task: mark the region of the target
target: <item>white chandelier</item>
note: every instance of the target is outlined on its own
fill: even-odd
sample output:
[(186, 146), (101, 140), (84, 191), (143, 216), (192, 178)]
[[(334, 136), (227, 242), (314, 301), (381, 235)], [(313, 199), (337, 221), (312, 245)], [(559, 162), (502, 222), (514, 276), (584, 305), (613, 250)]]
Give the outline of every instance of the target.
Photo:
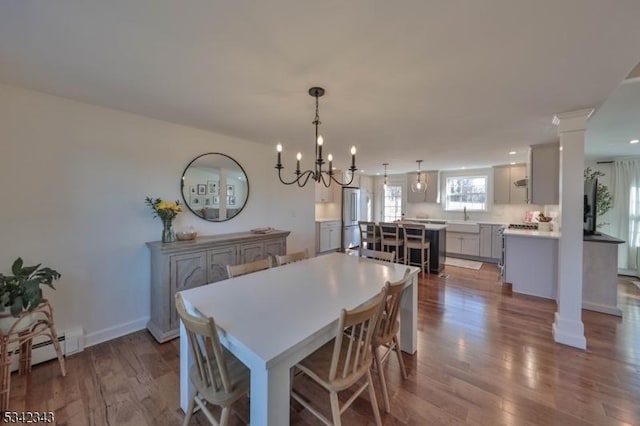
[(277, 151), (277, 162), (275, 167), (278, 171), (279, 180), (286, 185), (296, 184), (300, 187), (305, 186), (310, 179), (327, 187), (331, 185), (332, 181), (339, 185), (344, 186), (351, 184), (356, 170), (355, 159), (356, 150), (355, 146), (351, 146), (351, 167), (348, 169), (350, 177), (348, 181), (341, 182), (337, 179), (333, 170), (333, 155), (329, 153), (327, 157), (328, 163), (327, 171), (322, 169), (325, 162), (322, 155), (323, 139), (319, 132), (318, 127), (321, 123), (319, 117), (319, 97), (324, 96), (325, 90), (320, 87), (313, 87), (309, 89), (309, 94), (316, 98), (316, 113), (313, 123), (315, 126), (315, 163), (313, 169), (302, 171), (300, 169), (300, 163), (302, 155), (299, 151), (296, 156), (297, 162), (295, 173), (295, 177), (290, 181), (285, 181), (282, 177), (281, 172), (284, 167), (281, 161), (282, 146), (279, 142), (276, 147)]

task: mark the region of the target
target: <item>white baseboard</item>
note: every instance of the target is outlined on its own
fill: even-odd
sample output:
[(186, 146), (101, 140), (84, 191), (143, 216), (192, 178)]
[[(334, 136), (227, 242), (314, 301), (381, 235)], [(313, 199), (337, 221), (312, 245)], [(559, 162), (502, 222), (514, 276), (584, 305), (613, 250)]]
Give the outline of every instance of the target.
[(88, 347), (114, 339), (140, 330), (144, 329), (150, 318), (151, 317), (147, 316), (122, 324), (87, 334), (84, 340), (84, 347)]

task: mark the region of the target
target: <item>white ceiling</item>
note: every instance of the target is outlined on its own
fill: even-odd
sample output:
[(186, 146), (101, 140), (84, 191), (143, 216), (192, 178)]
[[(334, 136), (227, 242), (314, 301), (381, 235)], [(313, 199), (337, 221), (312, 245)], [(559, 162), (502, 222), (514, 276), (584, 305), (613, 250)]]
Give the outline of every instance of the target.
[(413, 170), (417, 159), (424, 159), (423, 170), (481, 166), (526, 160), (527, 146), (557, 140), (551, 121), (555, 113), (600, 106), (640, 59), (640, 0), (545, 0), (522, 2), (507, 0), (404, 1), (400, 2), (366, 0), (309, 2), (304, 0), (228, 1), (119, 0), (115, 1), (25, 0), (0, 2), (0, 81), (83, 101), (236, 136), (275, 146), (281, 140), (289, 166), (297, 150), (312, 150), (314, 103), (306, 91), (313, 85), (325, 86), (327, 93), (320, 101), (321, 131), (325, 138), (325, 153), (333, 152), (338, 166), (346, 166), (350, 144), (358, 146), (358, 166), (368, 173), (382, 170), (381, 163), (388, 161), (390, 173)]

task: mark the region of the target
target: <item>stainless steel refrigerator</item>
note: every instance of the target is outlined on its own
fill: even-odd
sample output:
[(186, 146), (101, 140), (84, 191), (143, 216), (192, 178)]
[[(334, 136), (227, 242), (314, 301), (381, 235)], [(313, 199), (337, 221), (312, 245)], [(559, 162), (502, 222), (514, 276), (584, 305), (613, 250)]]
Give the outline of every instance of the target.
[(350, 248), (360, 246), (360, 237), (358, 223), (361, 217), (360, 211), (361, 207), (360, 202), (360, 189), (353, 187), (343, 187), (342, 194), (342, 249), (344, 250)]

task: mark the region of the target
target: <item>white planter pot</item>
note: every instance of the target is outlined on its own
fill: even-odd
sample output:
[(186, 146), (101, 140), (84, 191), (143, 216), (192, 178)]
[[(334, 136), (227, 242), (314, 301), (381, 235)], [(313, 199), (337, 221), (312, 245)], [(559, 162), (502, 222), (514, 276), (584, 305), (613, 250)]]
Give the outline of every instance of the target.
[(30, 327), (33, 321), (33, 313), (23, 313), (18, 317), (14, 317), (10, 315), (0, 317), (0, 329), (3, 334), (12, 333), (17, 333), (22, 331)]

